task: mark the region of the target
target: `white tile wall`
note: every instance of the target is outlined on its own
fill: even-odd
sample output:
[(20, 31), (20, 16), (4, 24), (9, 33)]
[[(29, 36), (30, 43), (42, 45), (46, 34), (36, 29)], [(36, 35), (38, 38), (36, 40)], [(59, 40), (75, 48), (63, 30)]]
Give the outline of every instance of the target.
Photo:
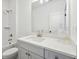
[(11, 28), (10, 33), (11, 34), (13, 35), (12, 40), (13, 38), (12, 42), (15, 43), (16, 41), (16, 0), (9, 0), (9, 9), (13, 11), (9, 14), (9, 24)]
[[(9, 46), (9, 41), (7, 40), (12, 39), (11, 43), (12, 42), (13, 43), (17, 41), (15, 41), (16, 39), (16, 0), (4, 0), (2, 1), (3, 5), (2, 7), (3, 11), (3, 16), (2, 14), (3, 19), (2, 17), (3, 23), (2, 25), (3, 29), (2, 28), (3, 32), (1, 33), (3, 33), (2, 37), (3, 35), (2, 42), (3, 43), (2, 46), (4, 47)], [(6, 10), (12, 10), (12, 12), (8, 13), (7, 14)], [(9, 29), (5, 29), (3, 28), (7, 26), (11, 28), (8, 30)], [(12, 32), (13, 37), (10, 37), (10, 35)]]
[(9, 26), (9, 23), (8, 25), (9, 21), (8, 16), (9, 16), (6, 11), (9, 7), (8, 6), (9, 2), (8, 4), (8, 0), (2, 0), (2, 45), (3, 47), (7, 45), (8, 45), (9, 34), (9, 30), (3, 28)]

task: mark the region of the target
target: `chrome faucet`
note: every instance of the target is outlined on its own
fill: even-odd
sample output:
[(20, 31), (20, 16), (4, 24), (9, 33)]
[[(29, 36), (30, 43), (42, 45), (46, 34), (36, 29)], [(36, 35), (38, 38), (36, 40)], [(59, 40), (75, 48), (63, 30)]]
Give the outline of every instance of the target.
[(39, 30), (37, 34), (37, 37), (42, 37), (43, 30)]

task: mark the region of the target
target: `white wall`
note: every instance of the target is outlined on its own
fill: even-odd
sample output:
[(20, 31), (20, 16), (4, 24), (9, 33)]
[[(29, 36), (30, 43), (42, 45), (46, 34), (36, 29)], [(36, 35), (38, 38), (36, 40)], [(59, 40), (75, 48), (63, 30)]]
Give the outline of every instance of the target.
[[(7, 46), (9, 46), (9, 41), (7, 40), (12, 39), (11, 43), (17, 42), (15, 41), (16, 39), (16, 0), (2, 0), (3, 6), (2, 5), (3, 13), (2, 18), (3, 16), (2, 21), (3, 19), (2, 23), (3, 21), (2, 28), (3, 26), (3, 31), (2, 34), (3, 32), (2, 38), (3, 36), (2, 40), (3, 45), (2, 43), (3, 47), (3, 48)], [(12, 10), (12, 12), (7, 13), (6, 10)], [(10, 29), (4, 29), (4, 27), (10, 27)], [(14, 35), (12, 36), (14, 37), (10, 37), (10, 34)]]
[(70, 25), (71, 29), (70, 27), (71, 34), (71, 37), (74, 42), (77, 43), (77, 0), (70, 0), (70, 23), (71, 27)]
[(13, 40), (12, 41), (13, 43), (16, 42), (16, 0), (9, 0), (9, 9), (13, 11), (9, 14), (9, 24), (11, 28), (10, 30), (10, 34), (14, 35), (13, 36), (12, 38)]
[(28, 35), (30, 32), (31, 34), (31, 0), (16, 0), (16, 32), (17, 38), (20, 37), (22, 37)]
[[(7, 26), (11, 27), (10, 28), (10, 29), (5, 31), (4, 29), (3, 31), (3, 40), (2, 38), (3, 45), (2, 43), (3, 47), (3, 48), (7, 46), (9, 46), (9, 41), (7, 40), (12, 39), (12, 41), (10, 42), (15, 43), (17, 40), (17, 38), (28, 35), (30, 32), (31, 34), (31, 0), (3, 0), (3, 7), (2, 5), (3, 9), (4, 12), (7, 8), (7, 10), (11, 10), (13, 11), (8, 14), (7, 15), (3, 14), (3, 28)], [(10, 37), (10, 35), (12, 32), (13, 37)], [(16, 4), (17, 4), (17, 5), (16, 6)]]
[(9, 22), (8, 15), (6, 12), (6, 9), (10, 8), (7, 6), (9, 5), (8, 0), (2, 0), (2, 45), (3, 47), (7, 45), (8, 45), (9, 34), (9, 30), (3, 28), (6, 27), (9, 25), (8, 22), (9, 24), (8, 20)]

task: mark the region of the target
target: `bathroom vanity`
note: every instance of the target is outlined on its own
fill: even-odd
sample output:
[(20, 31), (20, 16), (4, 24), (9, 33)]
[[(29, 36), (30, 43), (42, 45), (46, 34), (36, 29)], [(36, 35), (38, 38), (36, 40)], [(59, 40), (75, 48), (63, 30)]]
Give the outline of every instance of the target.
[[(75, 31), (75, 34), (76, 32), (76, 27), (74, 26), (75, 24), (73, 25), (74, 27), (74, 31), (71, 30), (72, 29), (73, 29), (71, 26), (70, 28), (71, 24), (71, 20), (73, 21), (70, 16), (75, 14), (71, 12), (71, 11), (76, 8), (73, 8), (72, 10), (71, 5), (71, 1), (73, 0), (32, 0), (32, 3), (31, 0), (18, 0), (18, 7), (17, 5), (19, 12), (16, 14), (18, 14), (18, 18), (19, 22), (21, 22), (24, 24), (19, 23), (20, 25), (18, 26), (20, 26), (18, 30), (19, 33), (18, 33), (20, 37), (21, 37), (23, 38), (19, 38), (17, 44), (18, 42), (19, 55), (19, 59), (76, 59), (76, 45), (72, 40), (67, 37), (70, 37), (71, 38), (71, 34)], [(27, 36), (28, 34), (35, 33), (37, 34), (38, 31), (38, 34), (43, 33), (48, 33), (52, 35), (47, 36), (43, 36), (38, 35), (36, 36), (41, 36), (39, 37), (34, 36), (36, 35), (31, 35)], [(54, 38), (55, 37), (58, 37), (63, 38), (64, 36), (68, 36), (64, 39)], [(74, 20), (75, 22), (75, 18), (73, 18), (74, 16), (73, 17), (72, 17)], [(27, 37), (22, 37), (25, 36)], [(51, 36), (55, 36), (53, 37)], [(76, 39), (72, 39), (74, 40)]]
[(76, 45), (71, 41), (64, 41), (64, 39), (59, 39), (48, 37), (36, 37), (33, 35), (29, 35), (31, 36), (22, 37), (24, 38), (19, 38), (17, 44), (18, 42), (18, 46), (19, 52), (18, 51), (19, 56), (19, 59), (76, 59)]

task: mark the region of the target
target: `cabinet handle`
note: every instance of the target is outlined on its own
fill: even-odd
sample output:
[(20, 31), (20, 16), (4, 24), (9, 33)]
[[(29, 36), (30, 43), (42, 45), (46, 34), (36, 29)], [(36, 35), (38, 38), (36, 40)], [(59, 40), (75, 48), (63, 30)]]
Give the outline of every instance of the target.
[(11, 28), (7, 26), (3, 28), (9, 30)]
[(29, 52), (28, 55), (29, 56), (30, 56)]
[(28, 55), (27, 51), (25, 54)]
[(30, 54), (26, 52), (25, 54), (29, 56), (30, 56)]
[(7, 40), (10, 41), (12, 41), (12, 39)]
[(55, 59), (59, 59), (58, 56), (55, 56)]

